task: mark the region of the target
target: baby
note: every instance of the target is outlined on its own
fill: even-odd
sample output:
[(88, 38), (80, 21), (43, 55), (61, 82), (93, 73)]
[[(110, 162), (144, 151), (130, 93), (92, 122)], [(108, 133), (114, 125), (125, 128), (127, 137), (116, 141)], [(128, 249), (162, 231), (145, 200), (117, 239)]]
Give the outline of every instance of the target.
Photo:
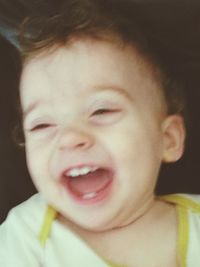
[(20, 96), (27, 163), (30, 174), (39, 193), (12, 210), (0, 229), (0, 266), (9, 267), (103, 267), (107, 266), (130, 267), (200, 267), (199, 247), (200, 241), (198, 237), (200, 230), (200, 197), (181, 194), (157, 197), (154, 192), (161, 164), (178, 161), (183, 154), (185, 134), (182, 99), (158, 60), (149, 47), (141, 28), (134, 21), (134, 6), (132, 1), (65, 0), (46, 15), (28, 18), (23, 25), (23, 34), (21, 41), (23, 64), (20, 85)]

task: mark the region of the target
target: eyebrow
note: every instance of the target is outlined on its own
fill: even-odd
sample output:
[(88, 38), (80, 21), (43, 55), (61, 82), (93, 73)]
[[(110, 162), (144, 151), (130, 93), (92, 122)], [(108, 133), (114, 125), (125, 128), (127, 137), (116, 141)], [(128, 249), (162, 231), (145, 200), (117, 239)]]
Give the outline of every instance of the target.
[(33, 110), (38, 106), (39, 106), (41, 102), (39, 101), (41, 100), (37, 100), (37, 101), (32, 102), (26, 109), (22, 111), (22, 117), (24, 121), (25, 119), (29, 113)]
[(118, 93), (120, 95), (121, 95), (130, 101), (131, 100), (133, 100), (132, 96), (128, 93), (128, 90), (117, 85), (97, 85), (99, 86), (95, 86), (94, 89), (97, 91), (112, 91)]
[[(96, 90), (97, 91), (110, 91), (115, 92), (129, 100), (129, 101), (132, 100), (132, 96), (126, 90), (119, 86), (115, 85), (98, 85), (92, 88)], [(41, 104), (41, 101), (39, 100), (37, 100), (33, 102), (23, 111), (22, 110), (22, 115), (23, 121), (24, 121), (28, 114), (32, 112), (35, 108)]]

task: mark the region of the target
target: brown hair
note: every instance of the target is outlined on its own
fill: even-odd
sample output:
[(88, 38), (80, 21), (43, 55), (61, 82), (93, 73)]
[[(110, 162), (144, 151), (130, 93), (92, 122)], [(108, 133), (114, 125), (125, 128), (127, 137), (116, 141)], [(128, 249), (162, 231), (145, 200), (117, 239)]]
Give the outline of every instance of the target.
[(54, 48), (65, 45), (75, 38), (84, 38), (107, 39), (111, 41), (113, 37), (120, 39), (123, 44), (132, 44), (140, 53), (154, 68), (164, 93), (168, 109), (168, 114), (180, 114), (184, 116), (185, 107), (185, 103), (182, 90), (175, 80), (170, 76), (170, 72), (163, 63), (159, 53), (155, 46), (156, 42), (151, 42), (152, 37), (147, 26), (142, 23), (141, 7), (135, 2), (131, 0), (58, 0), (55, 5), (52, 0), (48, 2), (48, 6), (41, 4), (41, 8), (37, 12), (37, 14), (33, 14), (25, 19), (21, 26), (21, 29), (19, 37), (23, 61), (27, 59), (43, 52), (49, 51)]

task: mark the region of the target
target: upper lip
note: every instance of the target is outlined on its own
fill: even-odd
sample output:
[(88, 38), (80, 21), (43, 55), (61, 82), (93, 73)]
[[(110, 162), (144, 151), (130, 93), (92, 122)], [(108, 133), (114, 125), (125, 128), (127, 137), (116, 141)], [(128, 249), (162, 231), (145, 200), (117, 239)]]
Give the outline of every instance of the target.
[(61, 173), (61, 177), (66, 177), (69, 172), (74, 169), (80, 169), (86, 167), (84, 168), (88, 167), (94, 169), (92, 168), (97, 169), (103, 169), (108, 170), (112, 172), (113, 172), (112, 168), (107, 166), (98, 164), (84, 163), (85, 164), (80, 164), (74, 165), (64, 169)]
[(76, 176), (76, 170), (80, 169), (82, 173), (80, 174), (86, 174), (91, 171), (95, 171), (95, 170), (99, 169), (99, 166), (84, 165), (85, 166), (80, 166), (72, 167), (64, 171), (63, 175), (66, 176)]

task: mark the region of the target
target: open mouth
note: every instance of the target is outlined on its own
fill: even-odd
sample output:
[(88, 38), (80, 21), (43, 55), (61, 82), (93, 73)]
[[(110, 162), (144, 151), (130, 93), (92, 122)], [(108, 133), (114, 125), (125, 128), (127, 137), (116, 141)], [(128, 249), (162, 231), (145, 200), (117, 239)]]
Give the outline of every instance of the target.
[(111, 170), (103, 168), (85, 166), (81, 168), (74, 168), (64, 172), (62, 176), (62, 183), (67, 190), (74, 199), (79, 202), (84, 203), (93, 203), (102, 200), (107, 197), (110, 191), (113, 178), (113, 173)]

